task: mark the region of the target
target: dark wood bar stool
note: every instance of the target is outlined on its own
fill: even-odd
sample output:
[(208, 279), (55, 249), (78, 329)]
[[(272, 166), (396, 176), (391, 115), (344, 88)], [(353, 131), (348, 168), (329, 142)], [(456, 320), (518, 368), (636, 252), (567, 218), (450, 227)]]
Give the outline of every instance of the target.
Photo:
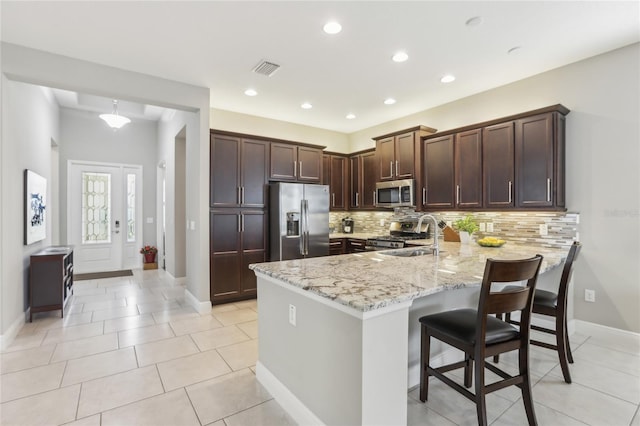
[[(486, 263), (479, 301), (477, 309), (459, 309), (421, 317), (421, 357), (420, 398), (422, 402), (427, 401), (429, 376), (433, 375), (475, 403), (477, 408), (478, 425), (487, 425), (486, 395), (508, 386), (516, 385), (521, 389), (526, 413), (530, 425), (537, 425), (532, 398), (528, 359), (529, 329), (533, 296), (542, 256), (538, 255), (530, 259), (506, 261), (488, 259)], [(429, 365), (431, 336), (465, 352), (465, 360), (437, 368), (433, 368)], [(518, 349), (519, 357), (519, 374), (513, 377), (492, 364), (484, 362), (486, 358)], [(512, 282), (513, 281), (528, 281), (525, 287), (517, 287), (512, 291), (490, 292), (492, 283)], [(498, 319), (493, 314), (520, 311), (522, 320), (519, 328)], [(464, 367), (464, 387), (443, 374), (448, 371)], [(485, 367), (504, 379), (486, 386), (484, 376)], [(472, 386), (472, 376), (475, 376), (475, 394), (466, 389)]]
[[(558, 293), (537, 289), (534, 294), (534, 298), (532, 310), (533, 313), (553, 317), (555, 318), (555, 329), (551, 329), (535, 325), (531, 325), (531, 329), (557, 336), (555, 345), (533, 339), (529, 342), (534, 345), (557, 351), (561, 368), (565, 382), (572, 383), (568, 364), (573, 363), (573, 359), (568, 336), (567, 321), (567, 311), (568, 289), (573, 269), (574, 262), (579, 254), (581, 247), (580, 242), (574, 242), (571, 247), (565, 261), (559, 286)], [(505, 317), (505, 321), (511, 324), (518, 324), (518, 321), (511, 319), (510, 313), (506, 313)], [(518, 286), (507, 286), (502, 291), (512, 291)], [(499, 357), (495, 356), (493, 361), (498, 362)], [(497, 317), (501, 318), (502, 314)]]

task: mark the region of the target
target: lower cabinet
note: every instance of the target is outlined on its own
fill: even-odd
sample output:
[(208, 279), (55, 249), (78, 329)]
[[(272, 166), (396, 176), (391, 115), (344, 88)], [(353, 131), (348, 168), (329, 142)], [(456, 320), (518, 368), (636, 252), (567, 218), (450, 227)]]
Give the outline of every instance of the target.
[(224, 209), (226, 210), (213, 210), (210, 214), (210, 288), (211, 300), (213, 304), (223, 303), (231, 301), (252, 298), (257, 295), (255, 274), (247, 268), (249, 264), (267, 261), (267, 214), (262, 210)]
[(330, 255), (338, 255), (345, 254), (346, 252), (346, 240), (343, 238), (330, 238), (329, 247), (330, 251)]
[(55, 246), (46, 248), (30, 256), (29, 279), (30, 323), (34, 313), (56, 310), (61, 310), (61, 317), (64, 317), (64, 308), (69, 298), (73, 293), (73, 247)]
[(349, 253), (353, 253), (362, 252), (366, 251), (366, 240), (362, 239), (347, 238), (347, 243), (346, 252)]

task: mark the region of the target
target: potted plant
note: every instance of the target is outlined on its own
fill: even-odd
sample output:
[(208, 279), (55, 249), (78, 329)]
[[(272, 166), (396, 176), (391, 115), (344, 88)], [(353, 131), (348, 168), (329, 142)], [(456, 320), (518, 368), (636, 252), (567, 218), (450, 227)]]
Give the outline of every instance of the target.
[(460, 241), (464, 244), (468, 244), (473, 233), (479, 230), (478, 225), (470, 214), (465, 216), (465, 217), (454, 222), (454, 226), (458, 231), (460, 235)]
[(144, 263), (155, 263), (156, 255), (158, 250), (155, 246), (145, 245), (144, 247), (140, 249), (140, 253), (144, 255)]

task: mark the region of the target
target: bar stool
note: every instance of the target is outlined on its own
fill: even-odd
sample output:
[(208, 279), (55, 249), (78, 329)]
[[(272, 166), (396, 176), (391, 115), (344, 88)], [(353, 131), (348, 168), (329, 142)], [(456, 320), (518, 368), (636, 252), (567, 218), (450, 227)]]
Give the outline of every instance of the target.
[[(567, 322), (567, 304), (569, 283), (572, 275), (574, 263), (581, 249), (581, 244), (578, 242), (574, 242), (571, 247), (565, 261), (558, 290), (558, 293), (537, 289), (534, 294), (534, 298), (532, 310), (533, 313), (553, 317), (555, 318), (555, 329), (551, 329), (535, 325), (531, 325), (531, 329), (539, 331), (556, 336), (556, 345), (532, 339), (530, 343), (534, 345), (557, 351), (561, 368), (565, 382), (572, 383), (568, 363), (574, 363), (568, 337)], [(511, 314), (506, 312), (505, 321), (509, 323), (517, 325), (518, 321), (511, 319)], [(518, 286), (507, 286), (502, 291), (512, 291)], [(493, 361), (498, 362), (499, 357), (495, 356)], [(497, 317), (501, 319), (502, 313)]]
[[(478, 425), (487, 425), (486, 394), (514, 384), (521, 389), (526, 413), (530, 425), (535, 425), (536, 421), (531, 391), (528, 355), (529, 331), (533, 294), (542, 259), (541, 254), (529, 259), (504, 261), (488, 259), (485, 266), (479, 301), (477, 309), (459, 309), (420, 317), (421, 327), (420, 401), (427, 401), (429, 376), (433, 375), (475, 403), (477, 408)], [(465, 352), (465, 360), (437, 368), (429, 366), (431, 336)], [(485, 358), (514, 350), (519, 350), (519, 375), (512, 376), (490, 363), (485, 363)], [(511, 291), (490, 292), (492, 283), (509, 282), (513, 281), (527, 281), (526, 286), (517, 288)], [(522, 320), (519, 329), (497, 318), (493, 314), (520, 311)], [(443, 374), (448, 371), (464, 367), (464, 387)], [(484, 369), (487, 368), (504, 379), (485, 386)], [(466, 389), (472, 386), (472, 376), (475, 376), (475, 394)]]

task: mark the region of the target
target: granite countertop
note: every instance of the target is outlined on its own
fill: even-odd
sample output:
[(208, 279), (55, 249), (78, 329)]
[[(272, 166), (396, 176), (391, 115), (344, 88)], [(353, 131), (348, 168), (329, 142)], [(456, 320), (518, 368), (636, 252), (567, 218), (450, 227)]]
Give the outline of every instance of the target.
[(334, 233), (330, 233), (329, 236), (330, 239), (339, 238), (345, 238), (360, 239), (365, 240), (369, 238), (373, 238), (385, 233), (376, 233), (356, 232), (348, 234), (344, 233), (336, 232)]
[(440, 242), (440, 256), (427, 255), (412, 257), (397, 257), (385, 253), (416, 250), (416, 247), (389, 251), (377, 251), (266, 263), (253, 264), (249, 266), (252, 270), (362, 312), (370, 311), (447, 290), (481, 285), (486, 258), (503, 259), (521, 259), (540, 254), (544, 257), (540, 273), (554, 268), (564, 262), (569, 249), (546, 248), (509, 243), (499, 248), (486, 248), (473, 243), (468, 245), (452, 242)]

